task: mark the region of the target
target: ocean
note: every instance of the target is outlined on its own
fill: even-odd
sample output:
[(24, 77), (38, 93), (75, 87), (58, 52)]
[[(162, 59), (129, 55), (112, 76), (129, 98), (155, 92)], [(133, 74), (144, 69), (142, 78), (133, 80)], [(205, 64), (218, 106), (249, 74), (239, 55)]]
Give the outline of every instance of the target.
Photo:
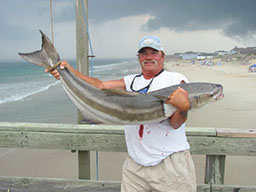
[[(17, 61), (19, 62), (0, 62), (0, 121), (17, 122), (27, 122), (50, 123), (76, 123), (76, 109), (64, 92), (61, 85), (61, 82), (53, 77), (49, 73), (45, 73), (43, 68), (27, 62)], [(138, 73), (140, 68), (136, 58), (132, 59), (94, 59), (93, 63), (93, 67), (90, 67), (89, 75), (104, 80), (119, 79), (127, 75), (134, 73)], [(76, 68), (76, 61), (69, 61), (72, 66)]]

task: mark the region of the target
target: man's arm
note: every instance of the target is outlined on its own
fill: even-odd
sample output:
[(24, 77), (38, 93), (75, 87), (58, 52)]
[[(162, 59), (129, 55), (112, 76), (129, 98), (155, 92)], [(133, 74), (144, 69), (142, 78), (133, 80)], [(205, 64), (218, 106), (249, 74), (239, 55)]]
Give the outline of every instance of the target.
[[(125, 83), (123, 79), (118, 80), (102, 81), (96, 78), (90, 77), (85, 75), (81, 73), (75, 69), (66, 61), (62, 61), (62, 62), (60, 65), (60, 69), (62, 69), (66, 68), (72, 72), (75, 75), (79, 78), (83, 80), (92, 85), (101, 89), (121, 89), (125, 90)], [(55, 70), (50, 73), (57, 79), (60, 79), (60, 75), (58, 71), (56, 70)], [(49, 72), (47, 68), (45, 71), (45, 72)]]
[(185, 90), (179, 87), (178, 88), (177, 90), (176, 90), (168, 97), (169, 99), (166, 103), (170, 104), (177, 108), (177, 109), (173, 115), (171, 116), (169, 121), (170, 121), (171, 126), (175, 129), (179, 128), (187, 119), (188, 110), (190, 109), (190, 105), (189, 101), (188, 94)]

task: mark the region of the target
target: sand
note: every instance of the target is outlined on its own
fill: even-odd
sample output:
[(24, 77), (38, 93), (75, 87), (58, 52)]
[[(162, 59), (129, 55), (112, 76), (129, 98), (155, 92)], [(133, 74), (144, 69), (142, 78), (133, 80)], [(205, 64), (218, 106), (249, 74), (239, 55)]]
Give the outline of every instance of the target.
[[(203, 66), (198, 63), (194, 64), (182, 61), (170, 61), (166, 64), (166, 68), (171, 71), (176, 71), (182, 73), (192, 82), (206, 82), (219, 83), (223, 85), (225, 97), (221, 100), (213, 104), (210, 104), (202, 109), (190, 112), (187, 123), (187, 127), (195, 127), (238, 128), (255, 128), (254, 117), (256, 113), (256, 73), (248, 73), (248, 66), (245, 66), (232, 63), (227, 63), (221, 66)], [(0, 149), (0, 175), (7, 176), (23, 176), (44, 177), (77, 178), (77, 153), (72, 153), (68, 151), (42, 150)], [(234, 184), (255, 185), (256, 161), (256, 157), (227, 157), (225, 175), (225, 184)], [(122, 164), (128, 153), (113, 153), (99, 152), (99, 176), (101, 180), (120, 180)], [(192, 155), (196, 166), (198, 183), (203, 183), (205, 160), (205, 156), (199, 155)], [(91, 173), (92, 179), (96, 179), (95, 160), (95, 152), (91, 152), (91, 164), (92, 162)], [(67, 123), (67, 117), (63, 111), (60, 116), (57, 117), (60, 122)], [(51, 93), (51, 89), (39, 96), (42, 98), (46, 95)], [(73, 114), (71, 122), (75, 122)]]

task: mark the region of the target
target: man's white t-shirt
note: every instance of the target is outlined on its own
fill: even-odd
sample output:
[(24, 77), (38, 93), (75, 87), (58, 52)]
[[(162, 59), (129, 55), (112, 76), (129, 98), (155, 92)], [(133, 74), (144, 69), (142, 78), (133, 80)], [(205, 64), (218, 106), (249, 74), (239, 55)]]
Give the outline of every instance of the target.
[[(190, 148), (189, 144), (187, 141), (185, 131), (185, 123), (180, 128), (176, 129), (172, 128), (169, 122), (169, 118), (163, 122), (140, 125), (125, 125), (125, 136), (127, 148), (129, 154), (132, 159), (138, 163), (144, 166), (151, 166), (156, 165), (164, 159), (173, 153), (186, 150)], [(163, 71), (161, 74), (154, 78), (148, 91), (148, 92), (153, 91), (184, 82), (188, 82), (187, 78), (182, 75), (182, 74), (174, 72)], [(125, 82), (127, 91), (132, 91), (130, 87), (133, 80), (134, 80), (132, 90), (139, 90), (145, 87), (149, 84), (152, 79), (147, 80), (143, 76), (135, 77), (137, 75), (130, 75), (123, 78)]]

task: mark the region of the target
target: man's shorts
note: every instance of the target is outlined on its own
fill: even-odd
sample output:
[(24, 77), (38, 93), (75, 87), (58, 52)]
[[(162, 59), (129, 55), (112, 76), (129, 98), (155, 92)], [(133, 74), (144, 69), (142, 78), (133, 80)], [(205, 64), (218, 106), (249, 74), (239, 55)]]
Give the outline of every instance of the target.
[(123, 167), (121, 191), (124, 192), (147, 192), (151, 191), (168, 192), (196, 192), (196, 180), (194, 164), (190, 154), (189, 150), (178, 152), (171, 155), (165, 159), (160, 163), (158, 165), (145, 167), (133, 161), (129, 156), (125, 161)]

